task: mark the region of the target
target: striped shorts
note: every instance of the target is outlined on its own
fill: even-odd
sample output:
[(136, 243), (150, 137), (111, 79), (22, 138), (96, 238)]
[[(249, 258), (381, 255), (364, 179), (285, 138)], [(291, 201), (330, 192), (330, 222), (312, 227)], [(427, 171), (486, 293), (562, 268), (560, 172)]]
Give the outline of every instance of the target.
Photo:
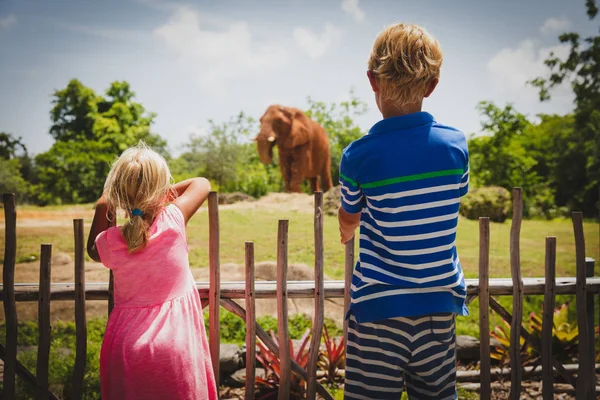
[(358, 323), (352, 314), (349, 319), (344, 399), (389, 399), (400, 400), (405, 385), (409, 399), (457, 399), (456, 386), (456, 359), (455, 314), (441, 314), (411, 318), (401, 317), (368, 323)]

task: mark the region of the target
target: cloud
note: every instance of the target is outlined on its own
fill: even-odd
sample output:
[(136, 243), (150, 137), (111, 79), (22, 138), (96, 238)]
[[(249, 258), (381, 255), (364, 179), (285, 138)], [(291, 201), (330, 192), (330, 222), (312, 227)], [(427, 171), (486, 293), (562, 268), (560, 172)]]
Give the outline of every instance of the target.
[(17, 19), (15, 15), (11, 14), (7, 16), (2, 18), (0, 16), (0, 28), (3, 29), (8, 29), (15, 25), (17, 23)]
[(173, 13), (167, 23), (154, 30), (154, 35), (169, 48), (172, 52), (176, 54), (182, 66), (195, 71), (199, 83), (204, 86), (216, 88), (220, 86), (225, 80), (254, 75), (257, 71), (278, 69), (287, 63), (288, 56), (285, 47), (276, 43), (259, 42), (254, 39), (248, 23), (244, 21), (230, 21), (218, 20), (200, 13), (188, 6), (179, 6)]
[(88, 35), (95, 36), (107, 39), (117, 40), (132, 39), (139, 40), (143, 40), (148, 38), (148, 34), (144, 32), (140, 31), (124, 29), (106, 28), (87, 26), (75, 25), (73, 26), (67, 26), (67, 30), (68, 29), (75, 32), (82, 33)]
[(548, 35), (554, 33), (561, 33), (570, 27), (571, 23), (568, 19), (564, 18), (548, 18), (544, 23), (540, 29), (541, 33)]
[(365, 12), (360, 8), (359, 4), (359, 0), (342, 0), (341, 6), (344, 11), (348, 14), (352, 16), (357, 22), (362, 22), (365, 17)]
[[(544, 64), (544, 60), (552, 53), (561, 58), (567, 58), (569, 51), (569, 45), (558, 45), (550, 47), (542, 47), (538, 40), (528, 39), (520, 42), (516, 48), (506, 48), (499, 51), (496, 55), (491, 58), (487, 65), (488, 70), (491, 76), (492, 83), (499, 92), (513, 99), (537, 100), (537, 90), (525, 82), (538, 77), (543, 77), (548, 75), (548, 68)], [(570, 90), (566, 83), (553, 90), (553, 97), (570, 95)]]
[(295, 28), (293, 32), (294, 39), (298, 45), (308, 54), (310, 58), (316, 59), (322, 57), (332, 45), (334, 45), (341, 37), (341, 31), (329, 22), (327, 22), (323, 32), (320, 36), (308, 29), (302, 28)]

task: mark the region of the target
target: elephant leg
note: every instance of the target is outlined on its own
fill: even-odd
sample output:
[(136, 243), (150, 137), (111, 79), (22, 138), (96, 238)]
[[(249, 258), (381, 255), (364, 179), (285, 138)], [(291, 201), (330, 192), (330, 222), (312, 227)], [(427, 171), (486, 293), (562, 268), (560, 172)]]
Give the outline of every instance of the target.
[(287, 161), (284, 157), (280, 157), (280, 170), (282, 175), (282, 179), (284, 184), (284, 191), (289, 193), (290, 189), (290, 169)]
[(318, 177), (313, 177), (309, 178), (312, 193), (314, 193), (317, 191), (319, 191), (319, 186)]
[(322, 171), (320, 177), (321, 189), (322, 187), (323, 192), (327, 192), (333, 186), (331, 174), (331, 164), (328, 158)]

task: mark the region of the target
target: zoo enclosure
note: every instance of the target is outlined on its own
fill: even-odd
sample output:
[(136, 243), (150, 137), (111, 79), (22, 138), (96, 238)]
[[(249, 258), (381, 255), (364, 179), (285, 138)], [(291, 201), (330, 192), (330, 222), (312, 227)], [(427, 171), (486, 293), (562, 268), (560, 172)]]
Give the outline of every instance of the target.
[[(520, 336), (542, 355), (543, 399), (553, 399), (554, 371), (576, 390), (578, 400), (595, 398), (596, 386), (594, 355), (594, 297), (600, 293), (600, 278), (594, 278), (594, 259), (586, 259), (582, 213), (572, 213), (576, 252), (576, 277), (555, 278), (556, 238), (546, 237), (545, 278), (522, 278), (520, 268), (520, 232), (523, 206), (521, 188), (513, 189), (513, 216), (510, 237), (511, 279), (489, 279), (490, 224), (488, 218), (479, 218), (479, 279), (466, 279), (468, 303), (479, 296), (480, 324), (480, 397), (489, 400), (491, 392), (489, 317), (490, 307), (511, 325), (510, 367), (511, 379), (510, 399), (519, 399), (523, 372), (520, 360)], [(196, 283), (204, 307), (209, 306), (209, 342), (216, 378), (219, 379), (219, 355), (220, 341), (219, 314), (222, 307), (248, 322), (246, 333), (246, 399), (254, 399), (255, 349), (257, 335), (270, 350), (279, 355), (281, 371), (278, 399), (289, 399), (291, 374), (296, 375), (307, 382), (307, 398), (314, 399), (317, 393), (325, 399), (334, 399), (317, 380), (317, 360), (324, 319), (324, 298), (344, 298), (345, 311), (349, 303), (349, 290), (354, 263), (354, 239), (346, 245), (345, 266), (345, 281), (324, 281), (323, 214), (323, 193), (315, 192), (314, 231), (315, 253), (315, 281), (287, 281), (288, 249), (288, 220), (279, 220), (277, 239), (277, 281), (254, 281), (254, 243), (245, 242), (246, 282), (220, 282), (218, 194), (212, 191), (208, 201), (209, 223), (209, 282)], [(85, 283), (85, 249), (83, 219), (73, 219), (75, 254), (74, 283), (51, 283), (51, 244), (41, 244), (39, 284), (15, 284), (16, 242), (16, 210), (14, 194), (3, 194), (5, 220), (5, 251), (0, 298), (3, 302), (6, 322), (5, 346), (0, 344), (0, 356), (4, 361), (4, 381), (3, 398), (14, 398), (16, 375), (36, 388), (38, 399), (57, 399), (48, 387), (48, 368), (50, 344), (50, 301), (75, 301), (76, 347), (73, 380), (73, 399), (81, 399), (86, 361), (86, 343), (87, 339), (85, 305), (87, 300), (108, 300), (109, 314), (114, 304), (112, 274), (109, 283)], [(556, 294), (576, 294), (579, 334), (579, 364), (576, 377), (553, 357), (551, 344), (554, 300)], [(315, 298), (315, 306), (307, 370), (290, 359), (287, 299), (301, 297)], [(35, 376), (17, 361), (17, 301), (38, 302), (39, 345)], [(521, 325), (524, 295), (545, 295), (541, 343)], [(255, 322), (255, 298), (277, 298), (278, 344)], [(513, 296), (513, 316), (491, 296)], [(233, 300), (245, 299), (245, 309)]]

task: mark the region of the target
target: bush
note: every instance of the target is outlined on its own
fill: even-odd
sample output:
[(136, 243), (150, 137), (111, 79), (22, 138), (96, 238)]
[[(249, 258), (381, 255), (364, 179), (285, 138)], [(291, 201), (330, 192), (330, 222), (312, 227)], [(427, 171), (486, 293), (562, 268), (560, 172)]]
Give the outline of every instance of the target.
[(469, 219), (475, 220), (481, 217), (489, 217), (492, 222), (504, 222), (511, 213), (511, 194), (506, 188), (491, 186), (473, 189), (462, 199), (460, 209), (460, 214)]

